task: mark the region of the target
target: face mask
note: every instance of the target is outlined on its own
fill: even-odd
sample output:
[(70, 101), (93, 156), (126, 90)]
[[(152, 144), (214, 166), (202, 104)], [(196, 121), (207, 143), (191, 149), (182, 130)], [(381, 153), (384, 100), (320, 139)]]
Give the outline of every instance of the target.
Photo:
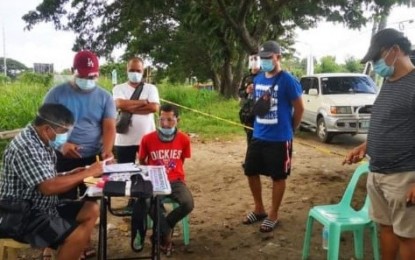
[(128, 78), (131, 83), (139, 83), (142, 79), (143, 74), (142, 73), (134, 72), (128, 72)]
[(393, 75), (394, 71), (394, 65), (396, 61), (397, 57), (396, 57), (391, 66), (388, 66), (385, 61), (385, 59), (389, 54), (391, 49), (390, 49), (384, 58), (379, 59), (375, 64), (374, 62), (373, 68), (375, 72), (376, 73), (381, 76), (385, 78), (388, 78)]
[(176, 128), (175, 127), (169, 128), (164, 128), (160, 127), (159, 130), (163, 135), (170, 136), (174, 134), (176, 130)]
[(96, 84), (94, 79), (89, 79), (75, 78), (75, 82), (78, 87), (82, 90), (90, 90), (96, 87)]
[(249, 61), (248, 68), (251, 69), (259, 69), (260, 67), (260, 57), (255, 55), (251, 55), (250, 57), (249, 55)]
[(274, 66), (275, 67), (273, 63), (273, 60), (271, 59), (261, 59), (260, 63), (261, 65), (261, 70), (267, 72), (272, 72), (270, 71), (274, 70)]
[(52, 141), (51, 139), (49, 142), (49, 144), (53, 149), (58, 150), (60, 149), (62, 145), (66, 143), (68, 139), (68, 133), (66, 132), (67, 133), (57, 134), (55, 140)]

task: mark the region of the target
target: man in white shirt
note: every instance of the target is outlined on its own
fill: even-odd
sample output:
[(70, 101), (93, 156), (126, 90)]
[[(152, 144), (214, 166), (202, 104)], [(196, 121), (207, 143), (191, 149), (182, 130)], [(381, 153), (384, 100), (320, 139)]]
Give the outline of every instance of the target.
[(118, 133), (116, 134), (115, 145), (118, 163), (122, 163), (135, 162), (141, 141), (142, 137), (146, 134), (155, 131), (154, 113), (158, 112), (159, 106), (160, 104), (158, 91), (155, 85), (144, 83), (141, 93), (138, 100), (132, 100), (130, 99), (136, 88), (139, 87), (142, 80), (144, 69), (143, 59), (136, 57), (130, 59), (127, 65), (128, 82), (118, 85), (113, 88), (113, 96), (117, 109), (125, 112), (132, 113), (131, 123), (127, 132), (123, 134)]

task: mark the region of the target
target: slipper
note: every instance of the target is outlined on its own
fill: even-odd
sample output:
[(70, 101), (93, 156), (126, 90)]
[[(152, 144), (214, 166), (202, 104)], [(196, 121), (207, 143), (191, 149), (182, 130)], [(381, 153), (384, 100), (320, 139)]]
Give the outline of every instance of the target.
[(255, 214), (257, 213), (251, 212), (247, 214), (246, 219), (241, 222), (245, 225), (248, 225), (253, 224), (260, 221), (264, 220), (268, 215), (265, 213)]
[(271, 219), (266, 218), (262, 223), (259, 230), (261, 233), (265, 233), (272, 232), (276, 227), (279, 222), (278, 219), (274, 221), (270, 220)]
[(173, 243), (171, 242), (169, 242), (164, 245), (160, 245), (160, 249), (162, 253), (163, 252), (167, 257), (170, 257), (172, 255), (173, 247)]

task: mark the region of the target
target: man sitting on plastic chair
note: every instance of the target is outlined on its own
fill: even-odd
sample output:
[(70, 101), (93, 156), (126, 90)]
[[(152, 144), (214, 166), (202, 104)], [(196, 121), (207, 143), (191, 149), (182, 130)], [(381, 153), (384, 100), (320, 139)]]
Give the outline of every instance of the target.
[(161, 106), (159, 117), (159, 126), (157, 130), (149, 134), (144, 136), (140, 144), (139, 159), (141, 165), (164, 165), (171, 185), (172, 192), (168, 197), (177, 202), (179, 206), (175, 208), (166, 216), (162, 215), (160, 219), (161, 235), (162, 239), (161, 244), (161, 250), (167, 255), (171, 255), (172, 249), (172, 231), (177, 222), (178, 222), (192, 211), (194, 206), (192, 194), (185, 183), (185, 175), (183, 165), (186, 158), (190, 158), (191, 153), (190, 144), (190, 139), (183, 133), (177, 130), (177, 125), (179, 116), (177, 107), (167, 104)]

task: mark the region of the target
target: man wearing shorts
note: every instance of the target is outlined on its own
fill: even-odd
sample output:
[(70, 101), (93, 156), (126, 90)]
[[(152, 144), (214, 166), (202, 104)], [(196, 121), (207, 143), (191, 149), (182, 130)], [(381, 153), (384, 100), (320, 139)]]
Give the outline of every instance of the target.
[[(254, 82), (254, 95), (256, 100), (266, 92), (271, 90), (271, 108), (264, 117), (256, 116), (254, 124), (253, 138), (248, 147), (244, 169), (254, 201), (255, 206), (253, 211), (249, 213), (243, 223), (246, 224), (251, 224), (263, 220), (259, 231), (265, 233), (273, 231), (278, 222), (278, 212), (285, 190), (286, 177), (290, 175), (291, 165), (292, 142), (294, 130), (299, 126), (304, 109), (301, 95), (302, 91), (299, 82), (289, 73), (281, 69), (281, 49), (277, 42), (273, 41), (267, 41), (260, 48), (261, 68), (263, 72), (256, 76)], [(272, 204), (267, 215), (262, 200), (262, 190), (261, 186), (260, 175), (271, 177), (272, 183)]]
[(407, 37), (397, 30), (388, 28), (380, 31), (372, 37), (370, 47), (362, 62), (372, 62), (374, 71), (385, 79), (372, 109), (370, 126), (366, 142), (352, 150), (346, 157), (343, 163), (349, 164), (358, 162), (366, 156), (369, 158), (370, 172), (368, 176), (367, 189), (371, 204), (369, 212), (371, 219), (380, 225), (381, 256), (383, 260), (396, 260), (399, 254), (401, 260), (410, 260), (415, 259), (415, 114), (415, 68), (410, 59), (411, 44)]
[(96, 221), (99, 215), (99, 209), (97, 203), (88, 201), (59, 202), (57, 195), (65, 192), (77, 186), (86, 178), (92, 176), (96, 177), (101, 175), (103, 171), (102, 163), (97, 162), (87, 167), (76, 168), (69, 172), (56, 173), (56, 155), (53, 147), (65, 143), (69, 132), (72, 128), (74, 121), (73, 115), (65, 106), (58, 104), (44, 104), (40, 108), (34, 121), (25, 128), (11, 142), (6, 149), (3, 158), (3, 168), (0, 177), (0, 203), (5, 199), (11, 199), (19, 201), (25, 200), (30, 202), (31, 206), (28, 224), (23, 226), (18, 235), (11, 238), (23, 242), (28, 243), (33, 247), (44, 248), (48, 247), (58, 249), (57, 258), (61, 260), (75, 260), (80, 258), (83, 251), (87, 246)]

